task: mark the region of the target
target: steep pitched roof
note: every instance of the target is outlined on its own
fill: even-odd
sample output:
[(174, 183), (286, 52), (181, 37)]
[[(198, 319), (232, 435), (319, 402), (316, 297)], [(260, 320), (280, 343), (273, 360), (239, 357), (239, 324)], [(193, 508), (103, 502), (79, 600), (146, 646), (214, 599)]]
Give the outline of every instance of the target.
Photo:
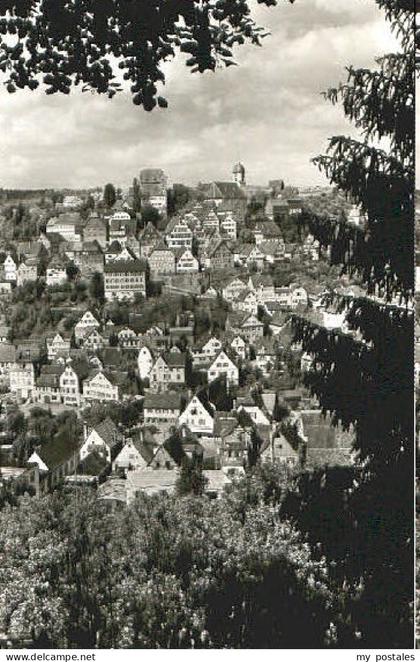
[(76, 437), (54, 437), (54, 438), (42, 445), (36, 452), (37, 454), (49, 469), (51, 470), (61, 465), (69, 459), (70, 459), (80, 446), (79, 439)]
[(241, 189), (239, 185), (233, 182), (229, 182), (215, 181), (210, 184), (205, 191), (205, 194), (209, 199), (221, 197), (225, 199), (240, 199), (245, 200), (246, 196), (245, 192)]
[(180, 352), (167, 352), (162, 355), (162, 357), (165, 361), (169, 367), (185, 367), (186, 361), (186, 355)]
[(110, 417), (106, 417), (103, 421), (93, 427), (96, 432), (110, 449), (114, 448), (118, 441), (117, 437), (118, 435), (118, 429), (115, 424)]

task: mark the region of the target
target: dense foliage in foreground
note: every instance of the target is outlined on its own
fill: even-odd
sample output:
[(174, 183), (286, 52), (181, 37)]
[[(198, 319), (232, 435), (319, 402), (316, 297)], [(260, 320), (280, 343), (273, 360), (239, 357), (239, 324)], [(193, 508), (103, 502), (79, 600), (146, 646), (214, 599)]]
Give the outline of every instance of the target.
[[(337, 562), (322, 555), (314, 528), (306, 541), (297, 528), (302, 525), (298, 510), (291, 508), (290, 501), (301, 497), (302, 477), (294, 477), (280, 468), (255, 471), (234, 486), (226, 497), (216, 501), (201, 497), (140, 496), (131, 507), (111, 511), (98, 502), (93, 492), (83, 490), (69, 493), (56, 492), (39, 500), (23, 496), (17, 505), (5, 505), (0, 512), (0, 628), (18, 648), (25, 639), (31, 639), (35, 647), (167, 648), (218, 647), (249, 648), (303, 648), (360, 646), (364, 635), (357, 626), (357, 605), (363, 592), (363, 579), (348, 583), (337, 571)], [(330, 515), (330, 525), (338, 532), (342, 506)], [(323, 513), (312, 511), (313, 518), (322, 529)]]

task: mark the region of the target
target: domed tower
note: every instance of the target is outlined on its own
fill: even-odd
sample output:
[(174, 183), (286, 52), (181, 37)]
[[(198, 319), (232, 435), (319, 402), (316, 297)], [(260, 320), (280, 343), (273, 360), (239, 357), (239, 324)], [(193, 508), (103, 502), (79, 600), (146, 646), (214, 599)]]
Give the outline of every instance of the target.
[(244, 186), (246, 182), (245, 179), (245, 169), (242, 163), (239, 162), (234, 165), (233, 170), (233, 176), (234, 182), (240, 185), (240, 186)]

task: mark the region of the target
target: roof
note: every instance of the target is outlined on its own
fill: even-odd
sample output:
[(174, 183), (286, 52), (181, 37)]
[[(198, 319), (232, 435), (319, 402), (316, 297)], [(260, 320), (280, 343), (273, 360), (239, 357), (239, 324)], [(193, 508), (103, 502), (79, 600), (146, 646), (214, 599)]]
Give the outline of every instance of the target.
[(103, 421), (96, 425), (92, 428), (101, 438), (109, 448), (115, 447), (118, 442), (118, 430), (115, 424), (110, 417), (106, 417)]
[(56, 436), (52, 439), (44, 444), (40, 448), (36, 450), (37, 454), (50, 470), (55, 468), (61, 465), (73, 456), (72, 455), (79, 449), (79, 439), (75, 436), (64, 437)]
[(168, 409), (179, 410), (181, 406), (181, 396), (179, 393), (167, 392), (162, 394), (154, 394), (150, 393), (145, 396), (144, 401), (144, 409)]
[(162, 236), (158, 229), (149, 221), (141, 233), (139, 237), (139, 241), (143, 242), (148, 238), (155, 240), (157, 236), (158, 238), (162, 237)]
[(104, 265), (104, 273), (114, 273), (145, 272), (147, 267), (146, 261), (136, 259), (138, 260), (116, 260), (110, 263)]
[(224, 437), (229, 435), (236, 429), (239, 424), (237, 418), (233, 413), (229, 412), (215, 412), (214, 419), (214, 436)]
[(300, 416), (302, 421), (303, 431), (307, 438), (308, 448), (335, 448), (335, 430), (331, 424), (322, 414), (321, 410), (313, 410), (311, 411), (301, 411)]
[(116, 478), (112, 476), (106, 480), (103, 484), (98, 486), (97, 494), (99, 500), (113, 500), (122, 502), (126, 504), (126, 499), (127, 481), (124, 479)]
[(163, 354), (162, 353), (162, 357), (169, 367), (185, 367), (186, 361), (186, 355), (180, 352), (167, 352)]
[(208, 481), (204, 491), (222, 491), (231, 481), (225, 473), (221, 470), (204, 470), (203, 473), (204, 476)]
[(174, 470), (155, 470), (145, 469), (147, 470), (130, 471), (127, 476), (127, 486), (135, 491), (138, 490), (159, 491), (169, 489), (169, 490), (174, 489), (176, 481), (178, 477), (178, 472)]
[(227, 182), (215, 181), (208, 185), (205, 190), (205, 195), (209, 198), (218, 198), (220, 197), (230, 199), (241, 199), (246, 200), (246, 194), (242, 190), (238, 184), (233, 182)]
[(15, 362), (16, 358), (16, 349), (14, 345), (9, 343), (0, 343), (0, 363), (11, 363)]
[(82, 246), (82, 250), (85, 252), (92, 253), (102, 253), (102, 251), (101, 247), (96, 239), (92, 241), (83, 242)]

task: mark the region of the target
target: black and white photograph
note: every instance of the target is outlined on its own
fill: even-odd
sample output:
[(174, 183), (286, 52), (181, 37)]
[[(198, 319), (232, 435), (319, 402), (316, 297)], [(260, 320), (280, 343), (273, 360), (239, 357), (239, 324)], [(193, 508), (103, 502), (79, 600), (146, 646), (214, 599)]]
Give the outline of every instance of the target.
[(395, 660), (414, 660), (420, 625), (415, 606), (417, 576), (420, 597), (420, 563), (415, 560), (416, 391), (420, 391), (420, 178), (415, 178), (416, 18), (414, 0), (0, 0), (0, 661), (39, 660), (30, 651), (79, 651), (71, 660), (105, 662), (107, 650), (124, 659), (129, 650), (202, 649), (253, 649), (303, 651), (303, 660), (319, 649), (339, 661), (344, 651), (355, 651), (349, 659)]

